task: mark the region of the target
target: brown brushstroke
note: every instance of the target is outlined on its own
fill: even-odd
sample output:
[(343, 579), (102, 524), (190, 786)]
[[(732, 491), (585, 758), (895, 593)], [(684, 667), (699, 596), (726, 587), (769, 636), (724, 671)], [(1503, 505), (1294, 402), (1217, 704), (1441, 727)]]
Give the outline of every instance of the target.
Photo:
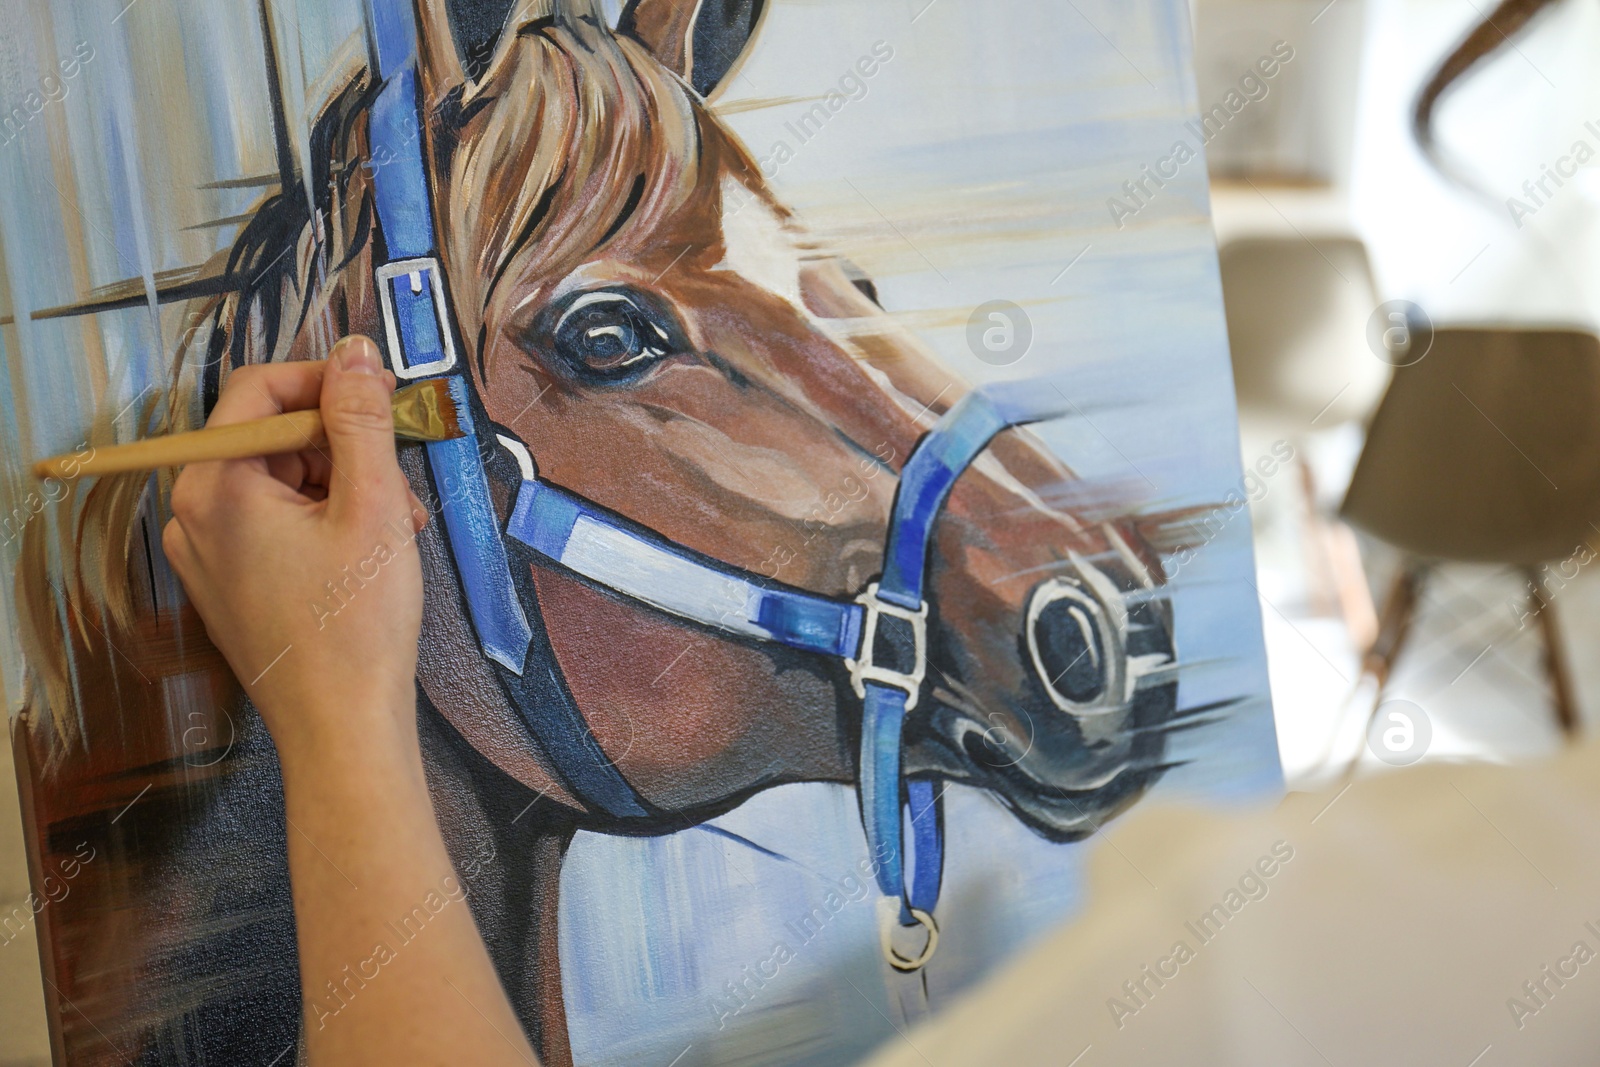
[(634, 37), (650, 51), (664, 67), (682, 76), (689, 75), (690, 41), (693, 31), (693, 19), (699, 5), (695, 3), (660, 3), (636, 2), (629, 5), (619, 23), (618, 32)]

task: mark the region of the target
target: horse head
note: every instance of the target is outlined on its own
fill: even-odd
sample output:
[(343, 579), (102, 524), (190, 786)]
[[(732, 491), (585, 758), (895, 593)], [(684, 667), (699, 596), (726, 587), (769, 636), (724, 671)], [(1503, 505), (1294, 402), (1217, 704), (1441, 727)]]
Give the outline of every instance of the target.
[[(613, 28), (592, 0), (536, 0), (512, 11), (503, 0), (370, 0), (380, 40), (374, 69), (358, 73), (326, 106), (311, 136), (310, 181), (289, 180), (262, 204), (216, 269), (239, 287), (212, 301), (203, 361), (180, 351), (176, 375), (197, 377), (204, 409), (232, 371), (253, 362), (320, 357), (348, 331), (380, 337), (397, 371), (449, 370), (476, 435), (446, 463), (428, 446), (403, 446), (400, 458), (419, 496), (443, 514), (419, 535), (427, 597), (418, 684), (429, 705), (554, 824), (612, 832), (665, 833), (731, 809), (758, 791), (791, 781), (859, 784), (869, 839), (900, 838), (901, 795), (909, 800), (921, 859), (939, 851), (934, 782), (987, 789), (1033, 830), (1055, 841), (1084, 838), (1142, 794), (1163, 772), (1166, 733), (1180, 725), (1163, 564), (1130, 515), (1062, 506), (1076, 492), (1074, 475), (1036, 439), (949, 373), (879, 306), (870, 280), (815, 248), (708, 103), (750, 48), (761, 3), (634, 0)], [(135, 530), (148, 520), (141, 483), (109, 479), (89, 495), (84, 529)], [(163, 601), (154, 565), (97, 623), (111, 627)], [(450, 356), (412, 367), (404, 349), (421, 313)], [(185, 429), (193, 410), (177, 388), (163, 425)], [(50, 633), (47, 588), (34, 594), (39, 632)], [(46, 691), (66, 689), (58, 664)]]
[[(839, 261), (814, 252), (749, 155), (706, 105), (753, 41), (761, 4), (634, 0), (614, 29), (584, 0), (529, 3), (510, 13), (474, 78), (465, 72), (442, 4), (422, 3), (418, 70), (439, 254), (479, 425), (480, 449), (499, 529), (512, 520), (523, 484), (549, 484), (693, 561), (815, 596), (849, 602), (881, 574), (900, 475), (918, 443), (967, 391), (876, 306), (871, 286)], [(1084, 518), (1054, 504), (1074, 476), (1030, 434), (1005, 429), (955, 482), (933, 532), (927, 575), (926, 690), (904, 725), (902, 773), (988, 788), (1033, 829), (1055, 840), (1082, 838), (1160, 775), (1164, 729), (1173, 715), (1172, 651), (1160, 560), (1128, 518)], [(581, 717), (580, 752), (612, 767), (640, 803), (627, 829), (665, 831), (728, 809), (758, 790), (787, 781), (858, 781), (862, 702), (839, 660), (748, 638), (539, 554), (512, 543), (508, 558), (520, 603), (552, 662), (518, 683), (485, 656), (438, 526), (423, 535), (429, 594), (420, 684), (429, 699), (488, 760), (587, 827), (616, 827), (614, 813), (595, 809), (535, 729), (555, 684)], [(383, 332), (367, 263), (344, 288), (350, 326)], [(424, 500), (441, 498), (439, 479), (413, 450), (407, 465)], [(356, 182), (368, 187), (388, 161), (374, 157)]]

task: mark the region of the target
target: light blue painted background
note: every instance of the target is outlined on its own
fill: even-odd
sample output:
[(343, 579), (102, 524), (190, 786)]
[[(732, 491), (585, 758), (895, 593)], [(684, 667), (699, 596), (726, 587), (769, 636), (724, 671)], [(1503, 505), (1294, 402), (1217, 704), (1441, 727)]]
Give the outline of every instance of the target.
[[(769, 16), (756, 49), (719, 102), (757, 160), (778, 160), (777, 141), (792, 150), (771, 181), (826, 247), (844, 252), (875, 278), (883, 303), (970, 381), (1085, 370), (1073, 398), (1089, 416), (1050, 424), (1040, 432), (1086, 479), (1126, 484), (1153, 507), (1216, 503), (1239, 485), (1238, 444), (1204, 164), (1197, 158), (1122, 230), (1113, 227), (1105, 199), (1171, 148), (1194, 108), (1187, 3), (1068, 2), (780, 2)], [(564, 983), (580, 1063), (793, 1064), (850, 1063), (925, 1010), (920, 994), (880, 961), (872, 900), (850, 904), (804, 947), (789, 928), (866, 854), (852, 790), (829, 786), (791, 786), (762, 795), (718, 823), (793, 859), (787, 864), (699, 830), (657, 840), (581, 837), (563, 877), (563, 914), (563, 956), (584, 959)], [(1263, 795), (1281, 787), (1261, 643), (1247, 515), (1241, 514), (1177, 576), (1175, 610), (1186, 707), (1233, 695), (1248, 698), (1223, 725), (1175, 737), (1174, 758), (1191, 760), (1157, 787), (1167, 793), (1228, 800)], [(1055, 846), (1034, 837), (985, 794), (953, 787), (946, 798), (950, 848), (940, 918), (944, 938), (927, 980), (932, 1009), (1080, 906), (1082, 846)], [(965, 345), (968, 313), (988, 299), (1009, 299), (1029, 311), (1036, 337), (1026, 358), (1001, 372), (976, 360)], [(790, 127), (880, 40), (895, 55), (804, 144)], [(782, 940), (797, 954), (723, 1030), (711, 1004)], [(802, 98), (746, 112), (744, 101)]]
[[(1239, 484), (1237, 443), (1203, 161), (1195, 160), (1122, 230), (1112, 226), (1105, 199), (1172, 147), (1194, 106), (1184, 0), (1036, 2), (780, 0), (721, 105), (759, 159), (782, 137), (794, 151), (772, 182), (826, 246), (845, 253), (875, 276), (885, 304), (968, 379), (1069, 372), (1088, 418), (1059, 421), (1041, 432), (1086, 479), (1127, 485), (1152, 508), (1218, 502)], [(700, 829), (657, 840), (579, 837), (563, 875), (567, 1007), (580, 1064), (834, 1064), (853, 1060), (923, 1011), (920, 992), (892, 975), (879, 959), (873, 901), (850, 903), (807, 945), (787, 930), (866, 854), (851, 790), (794, 785), (762, 795), (717, 823), (788, 857), (782, 862)], [(78, 296), (61, 252), (69, 211), (79, 217), (92, 285), (193, 264), (232, 241), (233, 229), (186, 231), (182, 227), (245, 210), (249, 192), (191, 193), (194, 184), (272, 170), (253, 4), (169, 0), (0, 0), (0, 102), (9, 109), (76, 40), (91, 41), (98, 56), (14, 143), (0, 147), (0, 237), (11, 304), (24, 309), (58, 305)], [(1185, 707), (1224, 697), (1246, 698), (1223, 724), (1175, 738), (1178, 767), (1158, 789), (1191, 797), (1236, 800), (1280, 788), (1246, 518), (1241, 514), (1178, 575), (1174, 590)], [(927, 978), (933, 1008), (1080, 906), (1082, 846), (1052, 846), (1029, 834), (985, 795), (955, 788), (946, 799), (950, 846), (939, 955)], [(111, 385), (97, 403), (84, 362), (81, 323), (26, 323), (0, 329), (0, 433), (7, 509), (26, 494), (25, 461), (76, 446), (93, 411), (114, 411), (160, 374), (180, 324), (177, 312), (137, 309), (97, 317)], [(304, 118), (326, 92), (319, 80), (360, 21), (353, 1), (276, 0), (295, 108)], [(981, 364), (965, 349), (964, 322), (974, 305), (999, 297), (1025, 306), (1037, 334), (1028, 357), (1001, 372)], [(803, 145), (786, 128), (880, 40), (895, 50), (867, 87)], [(797, 952), (745, 1011), (718, 1030), (710, 1002), (783, 939)], [(16, 648), (2, 645), (9, 707), (21, 700)], [(193, 146), (209, 152), (209, 173), (194, 174)], [(61, 188), (64, 164), (77, 187), (77, 208)], [(25, 434), (15, 404), (34, 414)], [(16, 545), (0, 546), (9, 573)]]

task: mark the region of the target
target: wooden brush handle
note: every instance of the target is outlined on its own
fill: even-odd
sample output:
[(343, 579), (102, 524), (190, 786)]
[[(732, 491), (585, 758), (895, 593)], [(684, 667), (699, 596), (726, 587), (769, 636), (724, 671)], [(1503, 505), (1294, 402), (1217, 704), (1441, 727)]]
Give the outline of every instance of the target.
[(54, 478), (65, 480), (85, 476), (152, 470), (200, 462), (272, 455), (326, 447), (327, 439), (320, 410), (308, 409), (250, 421), (137, 441), (124, 445), (87, 448), (82, 451), (41, 461), (34, 466), (34, 473), (39, 479)]
[[(32, 467), (37, 478), (68, 480), (84, 476), (159, 469), (197, 462), (255, 457), (324, 448), (328, 443), (320, 410), (308, 409), (246, 422), (147, 439), (119, 446), (94, 447), (40, 461)], [(411, 384), (395, 392), (391, 402), (396, 437), (431, 442), (461, 437), (467, 433), (459, 418), (450, 379), (434, 378)]]

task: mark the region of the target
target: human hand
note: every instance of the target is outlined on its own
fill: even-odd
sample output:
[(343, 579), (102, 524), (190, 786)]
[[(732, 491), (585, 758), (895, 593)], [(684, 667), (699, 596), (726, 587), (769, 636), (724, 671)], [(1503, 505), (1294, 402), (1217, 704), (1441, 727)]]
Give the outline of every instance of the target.
[(414, 537), (428, 518), (396, 461), (391, 404), (395, 382), (370, 339), (355, 336), (338, 342), (326, 363), (304, 361), (247, 366), (231, 372), (207, 426), (223, 425), (320, 406), (329, 447), (270, 457), (191, 464), (179, 475), (171, 494), (172, 519), (163, 532), (163, 549), (217, 646), (267, 723), (286, 771), (306, 754), (390, 739), (409, 753), (416, 747), (414, 679), (422, 608), (422, 577)]

